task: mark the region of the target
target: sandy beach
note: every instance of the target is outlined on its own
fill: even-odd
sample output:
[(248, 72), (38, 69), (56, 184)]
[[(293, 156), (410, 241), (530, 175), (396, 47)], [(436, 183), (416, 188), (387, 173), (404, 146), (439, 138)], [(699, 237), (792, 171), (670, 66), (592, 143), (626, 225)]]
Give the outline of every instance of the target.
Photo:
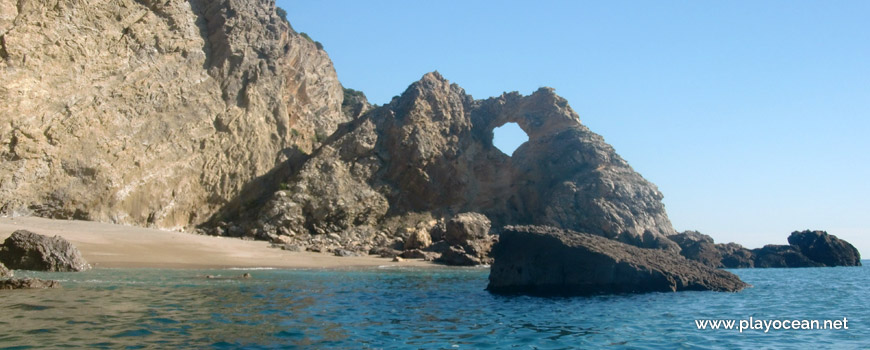
[(40, 234), (51, 236), (58, 235), (68, 240), (78, 248), (89, 263), (96, 268), (239, 268), (262, 267), (287, 268), (345, 268), (387, 266), (437, 266), (432, 263), (419, 260), (408, 260), (393, 263), (391, 259), (372, 256), (358, 257), (339, 257), (328, 254), (305, 252), (291, 252), (270, 248), (267, 241), (249, 241), (233, 238), (206, 236), (186, 233), (86, 221), (43, 219), (34, 217), (1, 217), (0, 222), (0, 240), (4, 240), (16, 230), (25, 229)]

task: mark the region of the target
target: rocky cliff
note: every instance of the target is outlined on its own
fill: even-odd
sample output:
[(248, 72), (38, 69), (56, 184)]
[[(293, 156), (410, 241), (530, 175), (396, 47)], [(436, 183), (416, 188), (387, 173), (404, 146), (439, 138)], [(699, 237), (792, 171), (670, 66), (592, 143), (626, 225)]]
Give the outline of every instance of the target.
[(68, 0), (8, 0), (0, 3), (0, 214), (28, 214), (59, 218), (74, 218), (166, 228), (181, 228), (201, 223), (240, 194), (245, 187), (254, 192), (260, 187), (249, 185), (289, 158), (311, 151), (340, 124), (351, 119), (342, 113), (343, 91), (327, 54), (308, 39), (298, 35), (275, 11), (273, 0), (201, 0), (179, 1), (127, 0), (88, 2)]
[[(533, 224), (554, 226), (598, 235), (643, 247), (679, 250), (679, 246), (665, 237), (675, 233), (667, 217), (657, 188), (635, 172), (602, 138), (585, 127), (566, 101), (545, 87), (528, 96), (512, 93), (477, 101), (436, 72), (427, 74), (392, 101), (343, 126), (309, 157), (300, 160), (278, 190), (264, 199), (250, 201), (222, 213), (212, 224), (216, 234), (249, 235), (285, 242), (365, 249), (366, 243), (399, 245), (408, 238), (406, 227), (434, 226), (436, 222), (462, 212), (478, 212), (487, 216), (496, 228), (509, 224)], [(530, 138), (509, 157), (493, 146), (493, 128), (515, 121)]]

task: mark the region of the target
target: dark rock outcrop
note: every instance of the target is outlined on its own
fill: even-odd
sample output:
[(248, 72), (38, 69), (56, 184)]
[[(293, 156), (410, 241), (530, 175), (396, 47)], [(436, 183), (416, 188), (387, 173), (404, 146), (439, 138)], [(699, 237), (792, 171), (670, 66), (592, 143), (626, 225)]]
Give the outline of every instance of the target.
[(793, 246), (785, 245), (766, 245), (764, 247), (752, 250), (754, 258), (754, 267), (761, 268), (806, 267), (820, 267), (825, 265), (811, 260), (805, 256)]
[(41, 235), (25, 230), (17, 230), (5, 240), (0, 251), (0, 262), (13, 269), (43, 271), (81, 271), (90, 269), (90, 265), (85, 261), (78, 249), (69, 242), (59, 236), (51, 237)]
[(860, 258), (860, 254), (856, 248), (849, 243), (823, 231), (812, 231), (806, 230), (801, 232), (795, 231), (788, 238), (788, 243), (811, 260), (827, 266), (861, 266)]
[(697, 261), (712, 267), (721, 267), (723, 258), (722, 254), (710, 236), (702, 234), (696, 231), (687, 231), (667, 237), (679, 245), (681, 249), (679, 253), (688, 259)]
[(715, 243), (712, 237), (696, 231), (684, 231), (684, 232), (667, 237), (680, 246), (680, 254), (688, 259), (697, 261), (708, 266), (719, 268), (745, 268), (754, 266), (754, 256), (751, 251), (736, 243), (720, 244)]
[(14, 275), (13, 271), (9, 269), (1, 262), (0, 263), (0, 279), (12, 278)]
[(0, 290), (29, 289), (36, 289), (59, 288), (61, 286), (59, 282), (52, 280), (45, 280), (34, 278), (26, 278), (20, 279), (15, 278), (9, 279), (0, 280)]
[(688, 231), (668, 237), (681, 247), (680, 254), (689, 259), (697, 261), (712, 267), (735, 268), (748, 268), (757, 267), (761, 268), (802, 267), (847, 266), (861, 266), (860, 255), (856, 248), (847, 242), (823, 231), (808, 231), (794, 232), (788, 238), (789, 245), (768, 245), (762, 248), (750, 250), (736, 243), (716, 244), (711, 237), (695, 231)]
[(716, 244), (716, 246), (722, 256), (722, 258), (720, 266), (726, 268), (750, 268), (754, 267), (754, 255), (750, 250), (737, 243), (729, 243), (725, 244)]
[(493, 250), (495, 261), (492, 266), (487, 289), (491, 292), (502, 294), (559, 295), (587, 295), (605, 293), (667, 292), (689, 290), (738, 291), (748, 286), (736, 276), (728, 272), (708, 267), (695, 261), (688, 260), (674, 252), (654, 249), (643, 249), (598, 236), (542, 226), (507, 226)]

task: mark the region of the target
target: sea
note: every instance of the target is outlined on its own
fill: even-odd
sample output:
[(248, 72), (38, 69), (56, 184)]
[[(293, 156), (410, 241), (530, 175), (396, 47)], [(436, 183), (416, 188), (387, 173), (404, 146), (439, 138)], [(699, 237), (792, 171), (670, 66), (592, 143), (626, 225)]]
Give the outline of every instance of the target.
[[(409, 268), (385, 266), (378, 268), (336, 269), (233, 269), (211, 270), (150, 269), (97, 269), (76, 273), (15, 272), (17, 276), (57, 279), (63, 284), (62, 289), (6, 291), (0, 292), (0, 349), (86, 348), (91, 349), (585, 349), (870, 349), (870, 267), (771, 269), (730, 269), (753, 287), (740, 292), (680, 292), (549, 298), (493, 295), (487, 292), (488, 268)], [(841, 321), (841, 329), (775, 329), (771, 327), (736, 329), (740, 323), (754, 325), (760, 320), (762, 324), (805, 325), (812, 321)], [(699, 329), (699, 320), (734, 320), (734, 329)], [(236, 278), (250, 272), (251, 279)]]

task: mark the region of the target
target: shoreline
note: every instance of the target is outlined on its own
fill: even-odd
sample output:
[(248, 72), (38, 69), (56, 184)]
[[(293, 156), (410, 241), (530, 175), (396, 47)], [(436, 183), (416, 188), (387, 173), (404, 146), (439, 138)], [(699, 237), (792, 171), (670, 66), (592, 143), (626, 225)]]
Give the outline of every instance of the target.
[(268, 242), (196, 234), (88, 221), (48, 219), (35, 217), (0, 217), (0, 243), (17, 230), (23, 229), (47, 236), (61, 236), (69, 241), (80, 250), (85, 260), (95, 268), (157, 268), (180, 269), (243, 269), (247, 268), (278, 269), (336, 269), (389, 266), (404, 267), (439, 267), (443, 266), (427, 261), (411, 259), (398, 262), (376, 256), (340, 257), (324, 253), (304, 252), (290, 252), (270, 247)]

